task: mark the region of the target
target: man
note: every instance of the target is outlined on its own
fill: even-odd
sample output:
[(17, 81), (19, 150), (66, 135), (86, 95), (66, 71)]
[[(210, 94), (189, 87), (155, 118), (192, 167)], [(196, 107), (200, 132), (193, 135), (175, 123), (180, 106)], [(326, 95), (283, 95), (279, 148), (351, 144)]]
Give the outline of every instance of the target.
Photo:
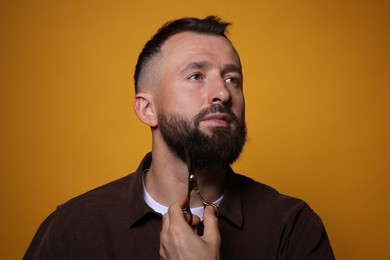
[[(146, 156), (135, 173), (79, 196), (60, 206), (43, 222), (25, 255), (26, 259), (275, 259), (335, 259), (321, 219), (303, 201), (282, 195), (273, 189), (233, 172), (230, 166), (239, 156), (245, 143), (246, 137), (242, 71), (239, 56), (225, 34), (228, 24), (215, 17), (207, 17), (203, 19), (186, 18), (173, 21), (163, 26), (145, 46), (139, 57), (134, 77), (136, 90), (134, 106), (137, 115), (152, 130), (152, 152)], [(217, 206), (218, 210), (211, 206), (204, 207), (196, 192), (189, 193), (189, 171), (195, 173), (199, 189), (203, 198)]]

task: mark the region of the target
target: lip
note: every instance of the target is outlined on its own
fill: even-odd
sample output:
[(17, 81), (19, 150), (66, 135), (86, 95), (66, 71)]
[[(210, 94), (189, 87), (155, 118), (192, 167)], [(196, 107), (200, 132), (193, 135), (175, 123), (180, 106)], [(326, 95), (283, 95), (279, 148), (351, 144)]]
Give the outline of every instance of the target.
[(213, 113), (215, 114), (210, 114), (204, 117), (201, 121), (211, 123), (220, 126), (227, 126), (231, 123), (232, 119), (230, 115), (226, 114), (218, 113)]

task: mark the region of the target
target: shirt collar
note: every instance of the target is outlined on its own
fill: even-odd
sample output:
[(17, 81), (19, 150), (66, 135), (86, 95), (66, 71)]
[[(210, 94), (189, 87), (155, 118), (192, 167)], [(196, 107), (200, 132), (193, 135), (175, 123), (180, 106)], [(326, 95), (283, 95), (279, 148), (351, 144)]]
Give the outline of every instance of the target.
[(238, 228), (242, 228), (244, 219), (243, 218), (243, 213), (241, 199), (241, 195), (240, 188), (238, 185), (239, 183), (237, 182), (236, 175), (230, 167), (226, 176), (224, 191), (224, 196), (219, 207), (220, 219), (224, 219)]
[[(153, 215), (161, 215), (152, 210), (146, 203), (143, 198), (142, 176), (144, 171), (150, 168), (152, 157), (151, 153), (147, 153), (141, 162), (138, 168), (134, 174), (135, 180), (129, 183), (129, 205), (132, 205), (129, 209), (129, 227), (132, 228), (144, 218)], [(243, 224), (243, 216), (240, 189), (235, 180), (235, 174), (230, 167), (226, 176), (224, 192), (224, 196), (219, 207), (220, 217), (238, 228), (241, 228)]]
[(151, 153), (148, 153), (143, 159), (140, 164), (135, 173), (134, 172), (135, 181), (130, 182), (129, 191), (129, 199), (130, 197), (129, 206), (129, 227), (132, 228), (140, 221), (145, 217), (149, 215), (154, 214), (160, 215), (152, 210), (146, 203), (143, 198), (143, 193), (142, 180), (144, 171), (150, 168), (152, 158)]

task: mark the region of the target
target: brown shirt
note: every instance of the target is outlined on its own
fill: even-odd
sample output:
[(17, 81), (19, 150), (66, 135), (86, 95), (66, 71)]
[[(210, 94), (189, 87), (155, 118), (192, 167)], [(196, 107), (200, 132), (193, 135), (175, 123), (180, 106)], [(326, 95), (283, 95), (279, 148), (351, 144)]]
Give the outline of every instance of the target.
[[(136, 172), (125, 177), (81, 195), (58, 207), (40, 226), (23, 259), (155, 259), (159, 259), (159, 236), (162, 224), (162, 216), (154, 211), (143, 201), (142, 172), (150, 166), (152, 155), (148, 154), (141, 163)], [(306, 203), (300, 200), (280, 194), (273, 189), (244, 176), (234, 173), (230, 170), (226, 180), (224, 196), (219, 207), (220, 213), (219, 227), (222, 239), (221, 252), (221, 259), (294, 259), (298, 260), (309, 259), (335, 259), (324, 227), (320, 219)]]

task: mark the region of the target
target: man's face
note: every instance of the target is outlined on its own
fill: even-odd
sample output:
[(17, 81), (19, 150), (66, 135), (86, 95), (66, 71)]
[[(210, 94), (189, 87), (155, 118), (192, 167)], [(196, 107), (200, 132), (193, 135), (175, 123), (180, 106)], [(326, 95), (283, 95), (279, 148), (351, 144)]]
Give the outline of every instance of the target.
[(230, 42), (222, 36), (218, 36), (186, 32), (172, 36), (162, 47), (161, 56), (160, 83), (156, 95), (156, 104), (158, 119), (158, 128), (167, 144), (178, 156), (184, 160), (184, 146), (186, 146), (198, 170), (225, 167), (235, 161), (241, 152), (246, 139), (246, 131), (244, 113), (244, 99), (242, 89), (242, 75), (239, 57)]

